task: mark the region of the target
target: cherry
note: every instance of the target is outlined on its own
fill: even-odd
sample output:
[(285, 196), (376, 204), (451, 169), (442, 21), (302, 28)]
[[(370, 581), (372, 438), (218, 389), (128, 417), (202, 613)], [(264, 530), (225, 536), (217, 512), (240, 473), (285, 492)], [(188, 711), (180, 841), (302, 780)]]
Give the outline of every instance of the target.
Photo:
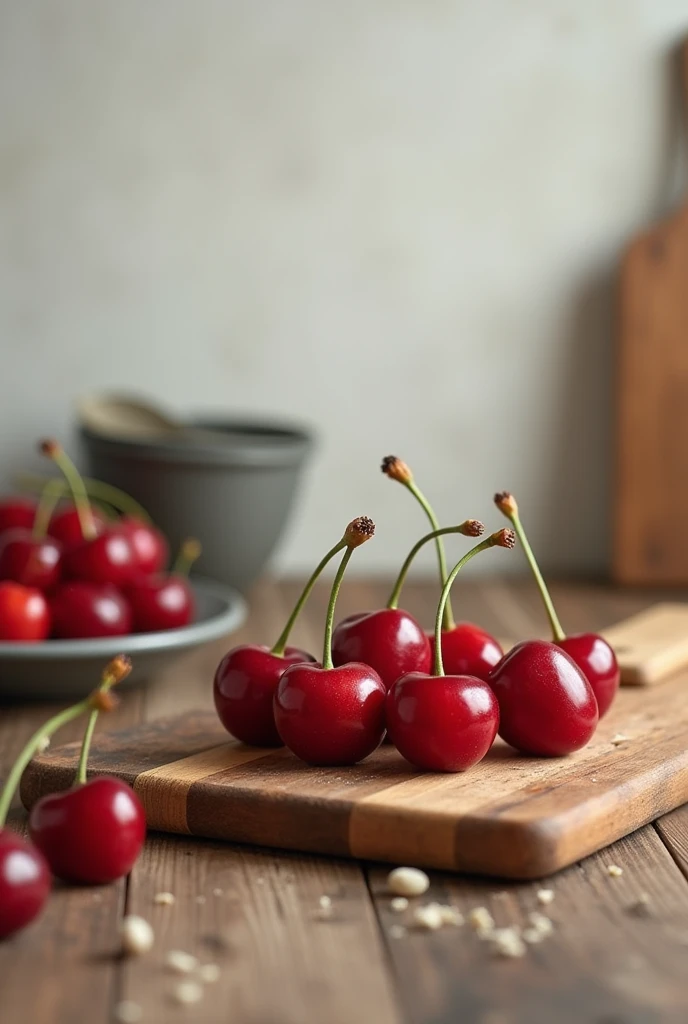
[(489, 683), (497, 698), (500, 709), (500, 735), (507, 743), (526, 754), (555, 757), (566, 755), (586, 745), (594, 733), (598, 720), (598, 710), (596, 698), (586, 677), (570, 656), (557, 645), (544, 641), (535, 640), (520, 643), (507, 653), (490, 674)]
[(33, 526), (36, 513), (36, 503), (32, 500), (20, 498), (8, 498), (0, 503), (0, 534), (10, 529), (19, 528), (30, 530)]
[(169, 554), (167, 541), (163, 533), (152, 524), (134, 516), (123, 516), (118, 525), (131, 542), (138, 571), (143, 574), (151, 574), (161, 572), (165, 567)]
[(50, 632), (50, 615), (48, 605), (40, 590), (23, 586), (12, 581), (0, 582), (0, 641), (36, 642), (46, 639)]
[(274, 715), (278, 733), (287, 747), (302, 760), (315, 765), (344, 765), (357, 763), (375, 750), (382, 740), (385, 732), (384, 715), (385, 687), (379, 675), (366, 664), (350, 663), (335, 668), (332, 659), (332, 629), (336, 599), (346, 567), (354, 549), (374, 535), (374, 523), (367, 517), (361, 517), (350, 522), (344, 535), (345, 551), (333, 583), (327, 612), (322, 666), (298, 664), (288, 667), (281, 677), (274, 697)]
[(23, 528), (16, 528), (7, 531), (0, 536), (0, 580), (12, 580), (25, 586), (46, 590), (52, 587), (59, 581), (62, 569), (62, 551), (59, 542), (49, 537), (37, 537), (33, 532)]
[(196, 540), (189, 539), (183, 544), (172, 573), (149, 575), (139, 574), (135, 581), (125, 590), (132, 610), (134, 630), (138, 632), (151, 632), (179, 628), (187, 625), (193, 620), (195, 609), (195, 601), (192, 588), (187, 577), (191, 565), (200, 554), (200, 546)]
[[(52, 516), (48, 528), (48, 534), (59, 541), (65, 550), (71, 549), (83, 543), (83, 536), (79, 512), (73, 504), (57, 512)], [(106, 527), (107, 521), (98, 511), (92, 510), (93, 520), (97, 533), (101, 533)]]
[(63, 880), (84, 884), (105, 884), (128, 874), (139, 854), (145, 838), (146, 829), (144, 809), (138, 797), (129, 785), (113, 777), (101, 776), (61, 793), (53, 793), (41, 798), (34, 806), (29, 817), (29, 829), (32, 840), (45, 857), (55, 875)]
[(73, 580), (60, 584), (51, 598), (52, 626), (53, 636), (62, 639), (76, 639), (126, 635), (132, 631), (132, 613), (128, 602), (116, 587), (111, 584), (98, 584), (80, 580)]
[(389, 737), (403, 756), (412, 764), (423, 770), (453, 772), (466, 770), (481, 760), (491, 747), (499, 726), (499, 707), (494, 694), (486, 682), (469, 674), (444, 674), (443, 647), (440, 641), (445, 606), (453, 583), (459, 571), (475, 555), (494, 546), (513, 547), (516, 540), (512, 530), (501, 530), (479, 543), (460, 560), (448, 576), (443, 588), (436, 615), (434, 661), (434, 674), (413, 672), (400, 677), (389, 690), (386, 700), (386, 718)]
[(41, 852), (15, 833), (5, 828), (0, 828), (0, 940), (25, 927), (38, 916), (47, 900), (51, 887), (51, 877), (47, 862)]
[(563, 631), (548, 590), (521, 522), (515, 498), (507, 491), (495, 495), (494, 502), (500, 510), (512, 523), (522, 545), (540, 593), (550, 623), (554, 643), (565, 651), (587, 678), (597, 701), (600, 718), (607, 712), (613, 701), (620, 683), (620, 672), (614, 651), (604, 638), (594, 633), (587, 633), (567, 635)]

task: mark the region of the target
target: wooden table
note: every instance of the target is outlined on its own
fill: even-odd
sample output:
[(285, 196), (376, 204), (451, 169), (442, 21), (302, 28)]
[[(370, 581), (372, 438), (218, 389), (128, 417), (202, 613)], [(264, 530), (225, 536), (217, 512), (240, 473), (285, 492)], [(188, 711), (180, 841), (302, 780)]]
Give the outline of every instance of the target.
[[(0, 947), (0, 1022), (8, 1024), (109, 1024), (123, 1000), (136, 1003), (143, 1022), (192, 1021), (207, 1024), (386, 1024), (649, 1024), (688, 1020), (688, 807), (684, 807), (547, 881), (556, 898), (547, 909), (556, 931), (521, 959), (499, 959), (467, 926), (427, 932), (411, 929), (398, 938), (399, 915), (392, 913), (385, 890), (386, 867), (152, 834), (129, 880), (99, 890), (58, 887), (40, 922)], [(211, 704), (211, 676), (226, 641), (181, 661), (143, 690), (129, 692), (102, 727), (112, 729), (168, 713)], [(454, 607), (502, 635), (518, 637), (543, 629), (542, 615), (531, 583), (485, 582), (458, 587)], [(536, 884), (501, 884), (436, 873), (428, 897), (463, 909), (488, 906), (499, 925), (524, 923), (529, 912), (539, 909)], [(578, 583), (553, 587), (559, 613), (570, 630), (607, 626), (666, 595), (610, 590)], [(274, 640), (299, 589), (295, 582), (254, 588), (250, 621), (233, 642)], [(171, 993), (180, 980), (164, 968), (165, 953), (173, 948), (186, 951), (220, 967), (219, 981), (206, 987), (203, 1000), (191, 1007), (176, 1004)], [(0, 711), (0, 762), (3, 774), (29, 733), (54, 709), (53, 705), (4, 705)], [(155, 949), (144, 958), (123, 960), (118, 957), (118, 924), (125, 911), (143, 915), (156, 929)], [(351, 582), (341, 593), (339, 614), (384, 603), (386, 585)], [(327, 591), (319, 588), (293, 638), (317, 651)], [(406, 606), (430, 622), (436, 588), (414, 583), (406, 593)], [(163, 890), (176, 895), (174, 906), (157, 905), (153, 897)], [(333, 913), (324, 916), (318, 906), (321, 895), (332, 898)], [(622, 877), (611, 878), (605, 869), (611, 862), (624, 868)], [(64, 741), (78, 737), (78, 724), (61, 734)]]

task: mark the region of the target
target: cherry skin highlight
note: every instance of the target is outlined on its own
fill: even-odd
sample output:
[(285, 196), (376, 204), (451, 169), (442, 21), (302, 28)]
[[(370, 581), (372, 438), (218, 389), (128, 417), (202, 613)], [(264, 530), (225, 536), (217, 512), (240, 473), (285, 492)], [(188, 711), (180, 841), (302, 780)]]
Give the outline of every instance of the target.
[(500, 710), (500, 736), (510, 745), (526, 754), (555, 757), (566, 755), (585, 746), (593, 736), (598, 720), (597, 702), (588, 680), (575, 663), (561, 648), (549, 641), (523, 641), (507, 653), (490, 674), (489, 683), (497, 698)]
[(133, 516), (124, 516), (119, 523), (120, 528), (129, 539), (133, 548), (137, 569), (142, 574), (148, 575), (162, 572), (167, 564), (169, 553), (169, 548), (165, 537), (162, 532), (150, 523), (146, 523)]
[(422, 673), (410, 673), (398, 679), (389, 691), (386, 700), (386, 718), (389, 737), (402, 755), (414, 766), (427, 771), (450, 772), (465, 771), (483, 759), (492, 745), (499, 727), (499, 705), (490, 687), (481, 679), (467, 675), (453, 675), (433, 676)]
[(275, 724), (282, 741), (295, 755), (310, 764), (322, 766), (351, 765), (361, 761), (376, 749), (382, 740), (385, 732), (384, 711), (386, 689), (379, 675), (366, 664), (351, 663), (335, 668), (322, 668), (316, 665), (296, 664), (286, 669), (279, 682), (274, 701)]
[(93, 583), (111, 583), (120, 586), (129, 584), (134, 580), (138, 572), (136, 558), (130, 538), (125, 531), (118, 527), (107, 527), (102, 533), (91, 539), (85, 540), (64, 554), (64, 572), (66, 577), (87, 581)]
[(63, 880), (84, 884), (105, 884), (128, 874), (139, 854), (145, 838), (146, 827), (143, 806), (131, 787), (116, 778), (103, 775), (67, 791), (44, 796), (33, 808), (29, 818), (29, 829), (32, 840), (44, 855), (55, 875)]
[(0, 502), (0, 534), (8, 530), (18, 528), (32, 530), (36, 514), (37, 506), (36, 502), (21, 498), (9, 498)]
[(52, 879), (48, 865), (42, 853), (20, 836), (6, 828), (0, 828), (0, 940), (22, 929), (38, 916), (46, 902), (50, 892)]
[(47, 602), (41, 591), (36, 588), (30, 588), (11, 581), (2, 581), (0, 585), (0, 641), (35, 642), (45, 640), (50, 634), (50, 614)]
[[(442, 652), (444, 667), (447, 674), (459, 676), (465, 675), (473, 676), (486, 681), (491, 671), (503, 656), (503, 649), (492, 635), (477, 625), (467, 622), (460, 622), (450, 630), (442, 630)], [(433, 659), (434, 657), (434, 635), (428, 634)]]
[(187, 625), (193, 621), (195, 610), (195, 602), (192, 588), (187, 578), (174, 574), (145, 576), (141, 577), (128, 587), (125, 592), (131, 608), (133, 617), (133, 627), (136, 632), (154, 632), (179, 628)]
[(60, 580), (63, 560), (61, 545), (51, 537), (35, 538), (29, 530), (17, 529), (5, 532), (0, 538), (0, 580), (12, 580), (28, 587), (35, 587), (42, 590), (49, 590)]
[(303, 663), (314, 663), (315, 659), (307, 652), (294, 647), (286, 647), (283, 656), (272, 653), (268, 646), (242, 645), (231, 650), (224, 656), (215, 673), (213, 688), (215, 706), (220, 720), (229, 733), (237, 739), (250, 745), (261, 747), (278, 747), (283, 745), (275, 723), (273, 703), (278, 684), (283, 673), (291, 665)]
[(604, 638), (594, 633), (567, 635), (563, 640), (556, 642), (558, 646), (568, 654), (585, 675), (596, 697), (600, 718), (607, 712), (615, 697), (620, 683), (620, 671), (614, 651)]
[(53, 635), (60, 639), (76, 639), (126, 635), (132, 631), (132, 614), (129, 604), (117, 588), (109, 584), (98, 584), (76, 580), (63, 583), (56, 590), (51, 600), (52, 624)]
[(406, 611), (393, 608), (384, 608), (372, 612), (355, 614), (343, 619), (334, 630), (332, 644), (332, 654), (334, 665), (339, 666), (352, 662), (362, 662), (374, 669), (388, 690), (401, 675), (414, 671), (429, 673), (431, 664), (431, 648), (429, 640), (419, 623)]

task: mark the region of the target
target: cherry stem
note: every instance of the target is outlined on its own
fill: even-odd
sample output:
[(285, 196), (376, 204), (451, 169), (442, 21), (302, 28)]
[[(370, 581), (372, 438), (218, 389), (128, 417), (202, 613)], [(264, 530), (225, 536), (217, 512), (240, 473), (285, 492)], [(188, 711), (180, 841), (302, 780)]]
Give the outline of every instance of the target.
[(332, 640), (335, 605), (345, 571), (354, 549), (351, 545), (346, 545), (346, 549), (336, 573), (331, 590), (326, 619), (322, 665), (323, 669), (333, 669), (332, 650)]
[(53, 513), (62, 493), (64, 482), (56, 479), (48, 481), (43, 488), (36, 511), (32, 532), (33, 539), (38, 540), (45, 538)]
[[(386, 606), (389, 610), (398, 608), (400, 594), (410, 567), (417, 554), (425, 544), (442, 536), (459, 533), (464, 535), (468, 534), (467, 523), (459, 525), (435, 529), (422, 537), (412, 548), (401, 568)], [(446, 627), (446, 617), (444, 623), (444, 630), (455, 626)]]
[(278, 639), (271, 649), (271, 653), (278, 656), (283, 656), (289, 636), (297, 618), (309, 597), (317, 580), (326, 566), (336, 554), (347, 546), (343, 537), (322, 559), (308, 580), (290, 615), (284, 628)]
[(558, 643), (565, 639), (565, 634), (558, 617), (548, 589), (528, 540), (519, 516), (518, 511), (507, 515), (513, 526), (525, 554), (539, 591), (550, 625), (554, 642)]
[[(121, 512), (131, 516), (147, 524), (152, 522), (150, 515), (135, 499), (122, 490), (110, 484), (92, 478), (82, 477), (87, 494), (98, 502), (102, 502)], [(35, 474), (27, 473), (19, 473), (16, 478), (18, 485), (23, 489), (31, 491), (41, 491), (46, 483), (45, 479)], [(65, 481), (56, 480), (55, 484), (60, 488), (59, 492), (60, 496), (66, 496), (71, 494), (71, 489)]]
[(95, 521), (84, 482), (74, 463), (60, 445), (47, 443), (43, 448), (45, 454), (54, 461), (62, 472), (69, 486), (77, 512), (84, 540), (92, 540), (98, 535)]
[(436, 614), (433, 675), (438, 676), (445, 676), (442, 655), (442, 643), (441, 638), (443, 623), (443, 614), (445, 605), (449, 598), (449, 594), (456, 577), (463, 566), (479, 553), (498, 544), (497, 535), (491, 535), (479, 543), (465, 554), (453, 568), (446, 579), (438, 605)]
[[(416, 499), (423, 509), (435, 534), (435, 540), (441, 587), (445, 583), (447, 576), (447, 568), (446, 557), (438, 520), (431, 505), (412, 479), (404, 482), (404, 485)], [(448, 631), (454, 628), (455, 624), (451, 603), (449, 599), (445, 604), (444, 619), (444, 629)]]
[(198, 540), (194, 538), (189, 538), (182, 543), (172, 568), (172, 574), (179, 576), (188, 576), (192, 565), (197, 560), (201, 553), (201, 546)]
[(82, 743), (75, 781), (74, 785), (82, 785), (86, 783), (87, 779), (87, 764), (92, 740), (99, 713), (98, 709), (94, 707), (91, 711), (87, 724)]

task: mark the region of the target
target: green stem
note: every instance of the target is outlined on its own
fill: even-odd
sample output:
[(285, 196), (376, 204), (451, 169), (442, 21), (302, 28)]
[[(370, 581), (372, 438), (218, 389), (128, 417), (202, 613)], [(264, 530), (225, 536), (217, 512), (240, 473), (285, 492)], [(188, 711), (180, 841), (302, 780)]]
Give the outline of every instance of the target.
[(95, 521), (84, 482), (74, 463), (64, 450), (59, 446), (54, 446), (52, 450), (48, 447), (44, 449), (49, 456), (56, 464), (62, 472), (69, 486), (77, 512), (83, 537), (87, 540), (97, 537), (97, 531)]
[(43, 488), (37, 508), (32, 531), (33, 538), (39, 540), (45, 537), (56, 506), (60, 498), (64, 483), (59, 480), (49, 480)]
[(325, 669), (333, 669), (332, 651), (332, 644), (333, 624), (335, 607), (342, 580), (353, 551), (353, 547), (347, 546), (339, 566), (333, 582), (327, 612), (324, 641), (322, 667)]
[(546, 584), (538, 565), (517, 512), (515, 514), (508, 516), (513, 525), (514, 529), (526, 555), (527, 560), (539, 590), (540, 594), (550, 625), (555, 643), (560, 643), (566, 636), (559, 620)]
[(482, 541), (464, 555), (454, 567), (446, 579), (438, 605), (435, 623), (435, 635), (433, 675), (438, 676), (444, 676), (444, 669), (442, 655), (442, 643), (441, 639), (444, 608), (449, 598), (449, 594), (454, 581), (462, 567), (476, 555), (485, 550), (495, 545), (495, 539), (493, 535)]
[[(416, 499), (424, 510), (432, 528), (436, 533), (435, 541), (440, 579), (440, 585), (443, 586), (447, 577), (447, 569), (446, 556), (440, 534), (436, 532), (440, 529), (438, 520), (431, 505), (412, 479), (404, 484)], [(448, 631), (454, 628), (455, 624), (451, 603), (449, 599), (445, 605), (444, 620), (444, 629)]]
[[(145, 523), (151, 523), (151, 517), (143, 507), (133, 498), (125, 492), (114, 486), (105, 482), (85, 477), (83, 481), (88, 495), (97, 501), (110, 506)], [(45, 485), (45, 478), (29, 473), (19, 473), (16, 478), (17, 483), (22, 489), (34, 492), (42, 490)], [(55, 481), (60, 489), (60, 496), (66, 496), (71, 494), (71, 489), (65, 481)]]
[(91, 696), (64, 710), (56, 715), (38, 729), (25, 745), (10, 772), (0, 795), (0, 829), (4, 826), (12, 799), (26, 767), (39, 748), (43, 740), (50, 737), (64, 725), (74, 720), (90, 708)]
[(405, 582), (406, 576), (413, 561), (420, 550), (425, 544), (444, 535), (460, 533), (464, 533), (464, 524), (460, 525), (436, 529), (424, 536), (413, 546), (401, 568), (386, 606), (389, 610), (397, 608), (401, 591)]
[(175, 575), (182, 576), (188, 576), (192, 565), (197, 560), (200, 555), (201, 551), (200, 543), (194, 538), (188, 538), (181, 546), (178, 554), (173, 564), (171, 572)]
[(82, 785), (86, 783), (87, 779), (87, 766), (89, 753), (97, 719), (99, 714), (98, 708), (93, 708), (89, 717), (82, 744), (75, 781), (74, 785)]
[(289, 636), (296, 620), (309, 597), (315, 583), (330, 560), (341, 550), (346, 546), (345, 540), (341, 539), (323, 558), (311, 575), (304, 588), (282, 632), (274, 645), (271, 649), (271, 653), (282, 657), (284, 653)]

